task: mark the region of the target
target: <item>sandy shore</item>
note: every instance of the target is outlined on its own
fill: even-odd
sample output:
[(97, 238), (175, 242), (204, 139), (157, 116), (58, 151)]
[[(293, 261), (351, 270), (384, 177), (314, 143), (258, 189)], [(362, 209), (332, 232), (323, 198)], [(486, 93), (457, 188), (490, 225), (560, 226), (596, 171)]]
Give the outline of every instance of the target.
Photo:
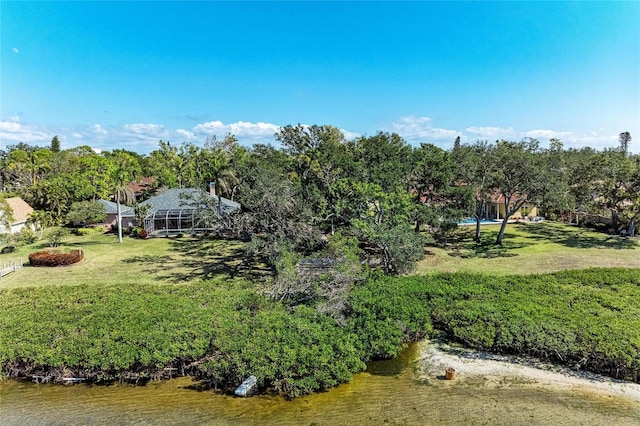
[(419, 342), (416, 367), (416, 374), (421, 378), (427, 380), (443, 380), (446, 367), (452, 367), (456, 370), (454, 382), (462, 384), (480, 384), (484, 386), (507, 386), (523, 384), (552, 388), (572, 388), (577, 390), (603, 392), (624, 396), (640, 402), (640, 384), (618, 380), (595, 374), (579, 371), (544, 363), (534, 359), (498, 355), (450, 346), (445, 344), (431, 341)]

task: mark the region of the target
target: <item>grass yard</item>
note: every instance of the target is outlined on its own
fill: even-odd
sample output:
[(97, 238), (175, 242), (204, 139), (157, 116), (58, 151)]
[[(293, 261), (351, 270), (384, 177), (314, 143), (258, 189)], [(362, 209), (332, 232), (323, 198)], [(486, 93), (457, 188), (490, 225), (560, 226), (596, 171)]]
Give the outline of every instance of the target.
[(588, 229), (552, 222), (508, 224), (503, 245), (497, 246), (493, 244), (499, 230), (499, 225), (486, 225), (481, 228), (482, 244), (476, 244), (471, 240), (476, 227), (461, 230), (461, 237), (445, 249), (434, 247), (427, 248), (427, 256), (418, 265), (417, 274), (445, 272), (479, 272), (499, 275), (544, 273), (572, 269), (583, 269), (593, 267), (623, 267), (640, 268), (640, 240), (602, 234)]
[[(190, 238), (156, 238), (143, 240), (125, 237), (123, 244), (118, 244), (116, 236), (112, 234), (70, 236), (62, 249), (83, 248), (86, 258), (76, 265), (52, 268), (29, 266), (28, 258), (29, 253), (46, 248), (46, 241), (19, 247), (15, 253), (0, 255), (0, 263), (23, 260), (25, 268), (0, 279), (0, 288), (8, 288), (38, 285), (66, 285), (95, 284), (99, 285), (176, 283), (216, 277), (255, 277), (269, 273), (267, 269), (252, 269), (243, 262), (244, 243), (226, 240), (202, 240)], [(508, 225), (503, 246), (495, 246), (493, 243), (500, 227), (491, 225), (482, 226), (482, 244), (476, 244), (471, 240), (474, 227), (463, 228), (458, 238), (446, 248), (427, 247), (427, 257), (418, 263), (417, 274), (448, 272), (479, 272), (499, 275), (544, 273), (570, 269), (583, 269), (593, 267), (623, 267), (640, 268), (640, 240), (607, 235), (582, 228), (551, 222)]]
[(31, 267), (28, 263), (28, 254), (48, 247), (44, 240), (31, 245), (18, 247), (15, 253), (0, 255), (0, 265), (4, 262), (23, 261), (25, 267), (0, 279), (0, 288), (8, 288), (39, 285), (68, 285), (91, 284), (103, 285), (120, 284), (142, 284), (175, 283), (217, 277), (248, 276), (267, 272), (259, 270), (246, 268), (242, 260), (244, 243), (224, 240), (200, 240), (192, 238), (155, 238), (143, 240), (125, 237), (123, 243), (119, 244), (114, 234), (97, 234), (84, 236), (70, 236), (60, 249), (65, 250), (81, 247), (85, 254), (85, 259), (74, 265), (63, 267)]

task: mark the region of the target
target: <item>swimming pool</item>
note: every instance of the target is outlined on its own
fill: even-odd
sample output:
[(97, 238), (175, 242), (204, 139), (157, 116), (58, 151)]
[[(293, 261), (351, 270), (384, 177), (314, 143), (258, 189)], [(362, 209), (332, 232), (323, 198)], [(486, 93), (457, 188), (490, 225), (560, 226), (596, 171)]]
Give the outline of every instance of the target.
[[(461, 221), (456, 223), (459, 225), (475, 225), (476, 223), (476, 219), (474, 218), (466, 218)], [(481, 219), (480, 222), (481, 226), (483, 224), (497, 224), (502, 222), (488, 219)]]

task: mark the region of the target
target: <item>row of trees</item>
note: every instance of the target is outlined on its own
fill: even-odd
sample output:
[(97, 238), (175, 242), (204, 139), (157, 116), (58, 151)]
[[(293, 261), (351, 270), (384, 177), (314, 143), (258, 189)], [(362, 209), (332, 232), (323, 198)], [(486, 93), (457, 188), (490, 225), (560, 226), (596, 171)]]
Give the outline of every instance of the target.
[[(218, 194), (242, 203), (243, 211), (232, 226), (254, 236), (253, 249), (274, 262), (284, 249), (309, 255), (323, 245), (323, 237), (337, 232), (356, 237), (367, 252), (374, 254), (387, 272), (404, 272), (423, 253), (424, 237), (419, 231), (429, 227), (437, 238), (445, 238), (460, 218), (471, 216), (477, 219), (475, 240), (480, 241), (480, 222), (490, 201), (500, 197), (508, 213), (515, 212), (523, 205), (536, 205), (545, 216), (553, 218), (570, 214), (579, 218), (591, 214), (608, 215), (614, 233), (624, 229), (633, 235), (640, 213), (640, 159), (627, 151), (631, 138), (627, 132), (620, 135), (621, 148), (597, 151), (590, 148), (564, 149), (561, 140), (551, 140), (548, 148), (541, 148), (537, 140), (461, 143), (457, 139), (452, 150), (447, 151), (431, 144), (410, 145), (396, 134), (382, 133), (349, 141), (333, 126), (296, 126), (282, 127), (275, 136), (282, 148), (265, 145), (242, 148), (231, 134), (221, 140), (213, 138), (198, 146), (188, 143), (176, 146), (164, 141), (147, 156), (124, 150), (97, 153), (87, 146), (61, 151), (55, 137), (50, 147), (35, 147), (20, 143), (1, 153), (0, 187), (4, 194), (19, 195), (37, 208), (49, 212), (52, 221), (61, 221), (73, 203), (110, 197), (119, 203), (126, 202), (126, 183), (142, 176), (154, 176), (156, 187), (207, 187), (209, 182), (215, 182)], [(496, 243), (501, 244), (509, 214), (506, 215)]]

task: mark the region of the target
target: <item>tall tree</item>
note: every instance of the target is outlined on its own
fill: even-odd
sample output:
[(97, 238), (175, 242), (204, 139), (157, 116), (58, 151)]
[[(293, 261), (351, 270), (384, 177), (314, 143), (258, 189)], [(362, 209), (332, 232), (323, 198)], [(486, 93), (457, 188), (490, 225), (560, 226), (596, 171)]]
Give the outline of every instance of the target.
[(558, 139), (551, 139), (549, 148), (544, 150), (537, 154), (540, 158), (538, 173), (540, 177), (539, 181), (540, 185), (540, 191), (537, 197), (537, 201), (541, 212), (548, 218), (554, 217), (558, 217), (573, 209), (576, 200), (572, 197), (569, 185), (570, 177), (570, 168), (568, 163), (568, 157), (565, 153), (562, 142)]
[(505, 214), (495, 243), (501, 245), (509, 218), (522, 207), (525, 203), (535, 201), (540, 192), (540, 166), (536, 156), (539, 148), (537, 139), (526, 139), (520, 142), (498, 141), (492, 151), (490, 166), (491, 172), (489, 179), (489, 187), (494, 189), (495, 193), (504, 205)]
[(491, 169), (489, 160), (493, 152), (494, 146), (489, 144), (485, 141), (477, 141), (471, 145), (463, 145), (453, 150), (451, 154), (452, 160), (456, 167), (456, 180), (459, 186), (466, 188), (467, 192), (465, 196), (473, 198), (469, 203), (473, 206), (469, 210), (476, 221), (474, 239), (478, 244), (481, 240), (481, 220), (485, 217), (488, 203), (492, 194), (492, 189), (490, 185), (490, 175)]
[(628, 147), (632, 139), (630, 132), (626, 131), (627, 132), (621, 132), (619, 136), (620, 150), (626, 154), (628, 151)]
[(128, 187), (128, 183), (138, 178), (140, 174), (140, 166), (137, 159), (126, 153), (119, 152), (112, 155), (112, 167), (109, 174), (111, 190), (117, 206), (117, 219), (118, 241), (122, 244), (122, 210), (121, 203), (129, 204), (134, 202), (135, 198), (132, 190)]
[(595, 195), (594, 202), (599, 209), (609, 212), (611, 219), (611, 228), (614, 233), (618, 233), (619, 229), (619, 220), (632, 201), (635, 194), (633, 192), (633, 180), (636, 167), (633, 160), (622, 151), (613, 149), (607, 149), (593, 157), (592, 168), (596, 170), (597, 179), (592, 182), (592, 190)]
[(292, 157), (294, 168), (293, 177), (301, 184), (301, 195), (313, 212), (313, 222), (333, 234), (336, 226), (342, 225), (344, 220), (339, 213), (338, 204), (341, 196), (339, 182), (343, 179), (355, 176), (355, 164), (351, 148), (346, 142), (344, 136), (340, 130), (331, 126), (298, 126), (288, 126), (281, 128), (275, 138), (282, 143), (286, 152)]
[(455, 181), (455, 171), (456, 167), (452, 160), (450, 153), (433, 145), (423, 143), (412, 151), (412, 170), (410, 182), (415, 207), (414, 218), (416, 232), (420, 231), (421, 224), (424, 222), (438, 226), (441, 222), (456, 221), (461, 218), (468, 207), (468, 199), (463, 196), (464, 192), (460, 191), (465, 186), (459, 186)]
[(385, 191), (390, 193), (400, 189), (407, 190), (411, 171), (411, 148), (399, 135), (380, 132), (376, 136), (358, 138), (354, 142), (354, 158), (361, 166), (359, 170), (362, 174), (362, 180), (379, 185)]
[(51, 152), (58, 153), (56, 152), (60, 152), (60, 142), (57, 135), (56, 135), (52, 138), (51, 142), (50, 147)]

